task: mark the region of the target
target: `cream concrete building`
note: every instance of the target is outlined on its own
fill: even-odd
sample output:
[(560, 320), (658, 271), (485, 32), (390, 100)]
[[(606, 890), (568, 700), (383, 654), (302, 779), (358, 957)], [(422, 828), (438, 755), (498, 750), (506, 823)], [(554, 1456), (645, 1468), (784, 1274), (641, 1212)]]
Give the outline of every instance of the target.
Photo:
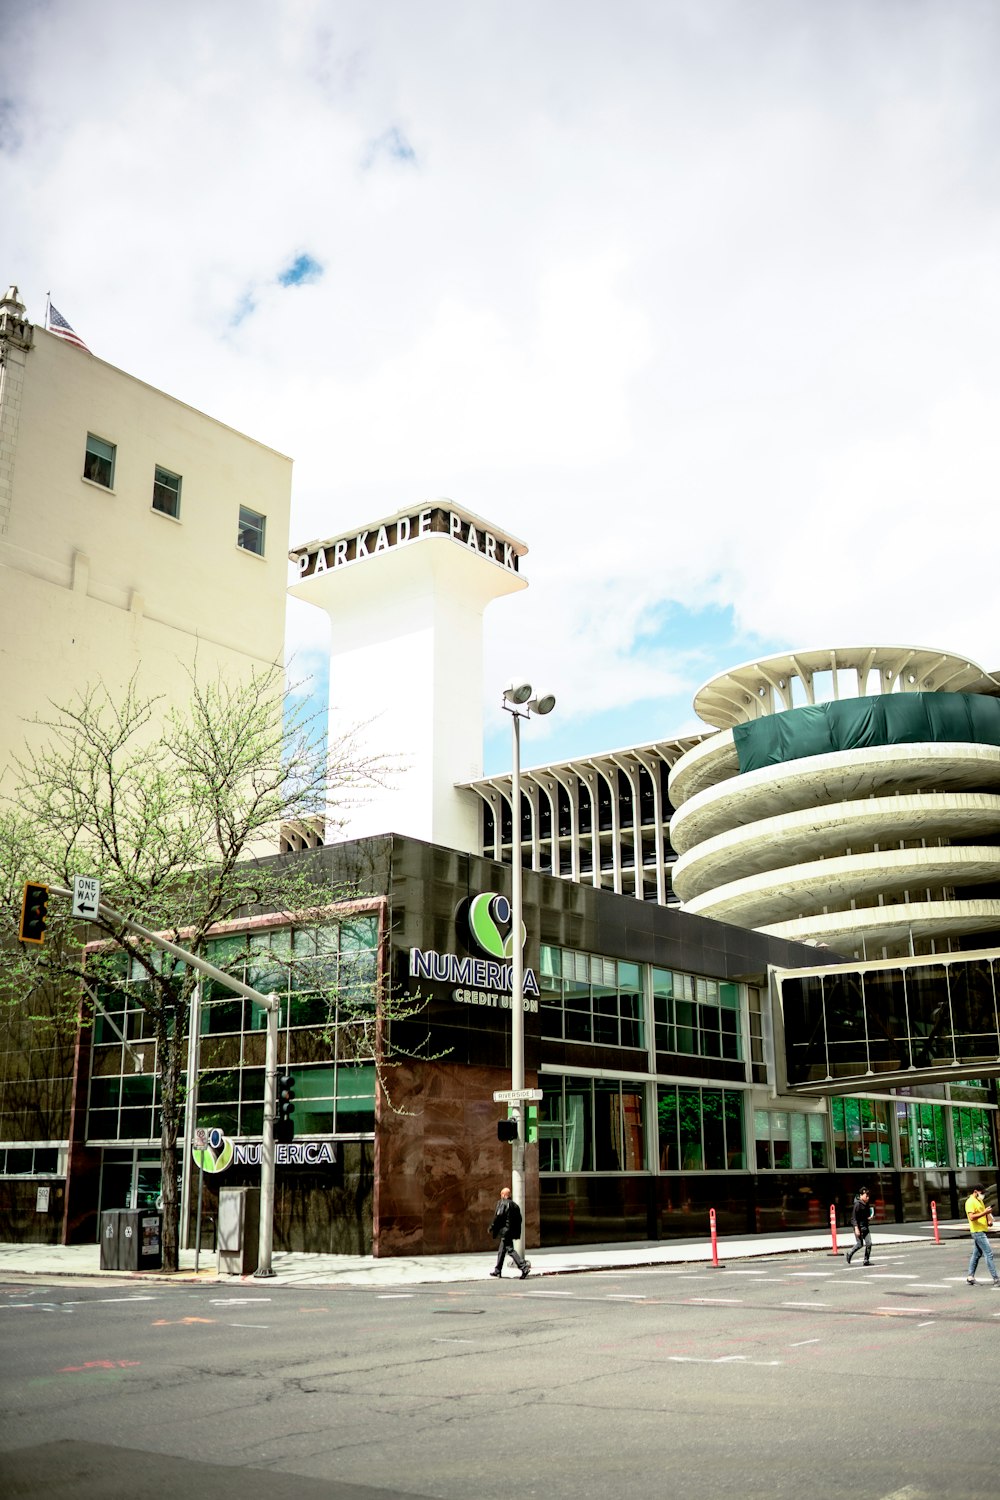
[(34, 717), (71, 700), (79, 689), (102, 681), (114, 695), (135, 675), (142, 693), (163, 695), (164, 708), (190, 699), (190, 671), (231, 678), (283, 659), (292, 461), (32, 323), (13, 286), (0, 302), (0, 714), (0, 771), (10, 785), (11, 758), (24, 747)]

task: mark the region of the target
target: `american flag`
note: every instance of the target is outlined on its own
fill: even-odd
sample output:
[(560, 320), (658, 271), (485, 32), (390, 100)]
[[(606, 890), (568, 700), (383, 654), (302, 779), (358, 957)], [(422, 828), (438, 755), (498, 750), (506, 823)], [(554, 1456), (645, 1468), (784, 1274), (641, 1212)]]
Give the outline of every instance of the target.
[(48, 305), (46, 324), (48, 330), (57, 336), (73, 344), (87, 352), (91, 352), (85, 343), (50, 301)]

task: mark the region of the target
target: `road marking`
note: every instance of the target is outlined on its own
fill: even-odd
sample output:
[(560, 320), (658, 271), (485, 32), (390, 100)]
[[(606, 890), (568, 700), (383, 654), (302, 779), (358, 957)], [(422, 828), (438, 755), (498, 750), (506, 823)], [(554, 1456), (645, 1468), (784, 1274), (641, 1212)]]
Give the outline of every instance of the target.
[(539, 1297), (555, 1297), (570, 1298), (576, 1295), (572, 1292), (563, 1290), (531, 1290), (527, 1295)]
[(936, 1310), (927, 1308), (907, 1308), (891, 1306), (883, 1306), (875, 1309), (876, 1312), (884, 1313), (892, 1315), (911, 1316), (920, 1316), (928, 1312), (936, 1312)]
[(688, 1299), (688, 1304), (709, 1305), (741, 1305), (744, 1299), (728, 1298), (709, 1298), (692, 1298)]
[(414, 1294), (399, 1293), (401, 1294), (377, 1294), (377, 1300), (405, 1300), (412, 1299)]
[(795, 1342), (789, 1346), (793, 1348), (800, 1347), (812, 1344), (816, 1344), (820, 1342), (819, 1338), (809, 1339)]
[(641, 1302), (647, 1300), (644, 1294), (607, 1294), (606, 1300), (620, 1300), (636, 1302)]
[(784, 1301), (781, 1305), (785, 1307), (811, 1309), (825, 1308), (830, 1305), (823, 1302), (808, 1301), (810, 1302), (800, 1301)]
[(770, 1274), (766, 1271), (760, 1270), (738, 1270), (734, 1269), (729, 1271), (729, 1275), (736, 1276), (747, 1276), (766, 1277)]
[(899, 1279), (916, 1280), (915, 1274), (899, 1273), (875, 1272), (869, 1279)]
[(216, 1299), (210, 1299), (210, 1304), (220, 1306), (234, 1306), (249, 1305), (253, 1306), (262, 1303), (270, 1303), (272, 1299), (269, 1297), (263, 1297), (259, 1298), (247, 1299), (238, 1298)]
[(455, 1344), (471, 1344), (476, 1342), (470, 1339), (456, 1338), (434, 1337), (431, 1342), (439, 1342)]
[(944, 1282), (932, 1283), (919, 1283), (914, 1283), (913, 1289), (948, 1289), (948, 1284)]
[(228, 1325), (235, 1328), (256, 1329), (265, 1329), (270, 1326), (268, 1325), (247, 1324), (234, 1322)]
[(169, 1326), (199, 1324), (213, 1324), (217, 1320), (197, 1317), (185, 1317), (179, 1320), (165, 1320), (167, 1319), (154, 1320), (151, 1326)]
[(802, 1278), (829, 1277), (834, 1275), (833, 1271), (825, 1270), (810, 1271), (792, 1272), (785, 1273), (788, 1277)]
[(934, 1326), (934, 1320), (929, 1320), (931, 1321), (924, 1322), (918, 1325), (918, 1327), (923, 1327)]
[(748, 1356), (740, 1355), (732, 1355), (714, 1358), (687, 1356), (668, 1356), (668, 1361), (675, 1362), (705, 1364), (727, 1364), (740, 1362), (758, 1367), (768, 1367), (779, 1366), (784, 1362), (779, 1360), (762, 1361), (750, 1360)]

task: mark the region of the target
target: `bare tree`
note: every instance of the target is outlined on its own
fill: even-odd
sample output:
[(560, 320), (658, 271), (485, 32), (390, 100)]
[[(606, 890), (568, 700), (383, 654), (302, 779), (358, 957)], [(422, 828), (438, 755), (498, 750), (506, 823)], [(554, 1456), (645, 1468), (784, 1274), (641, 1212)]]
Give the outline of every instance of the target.
[(316, 906), (316, 873), (305, 860), (272, 860), (282, 825), (333, 816), (387, 775), (386, 763), (361, 751), (353, 734), (323, 752), (308, 718), (289, 708), (282, 671), (275, 666), (235, 685), (193, 679), (189, 705), (163, 715), (157, 698), (143, 698), (132, 684), (118, 703), (101, 687), (92, 688), (39, 724), (47, 730), (43, 744), (16, 763), (17, 791), (0, 802), (0, 994), (8, 1001), (47, 1013), (61, 1009), (70, 1025), (79, 1023), (80, 981), (85, 976), (106, 991), (120, 990), (137, 965), (145, 982), (130, 989), (144, 1009), (155, 1044), (160, 1084), (164, 1268), (178, 1268), (177, 1142), (183, 1102), (188, 1025), (196, 972), (133, 937), (128, 928), (101, 915), (83, 931), (71, 918), (67, 902), (51, 900), (45, 946), (30, 951), (15, 941), (23, 880), (70, 885), (76, 873), (97, 876), (107, 906), (201, 956), (216, 926), (252, 911), (296, 913)]

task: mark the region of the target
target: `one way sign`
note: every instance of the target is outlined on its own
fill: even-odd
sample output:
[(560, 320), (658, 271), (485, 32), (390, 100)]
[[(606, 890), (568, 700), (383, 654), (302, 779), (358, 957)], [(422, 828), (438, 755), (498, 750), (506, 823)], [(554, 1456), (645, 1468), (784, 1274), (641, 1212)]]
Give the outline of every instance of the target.
[(97, 916), (100, 899), (100, 882), (97, 877), (75, 876), (73, 883), (72, 916), (78, 918), (91, 919)]

